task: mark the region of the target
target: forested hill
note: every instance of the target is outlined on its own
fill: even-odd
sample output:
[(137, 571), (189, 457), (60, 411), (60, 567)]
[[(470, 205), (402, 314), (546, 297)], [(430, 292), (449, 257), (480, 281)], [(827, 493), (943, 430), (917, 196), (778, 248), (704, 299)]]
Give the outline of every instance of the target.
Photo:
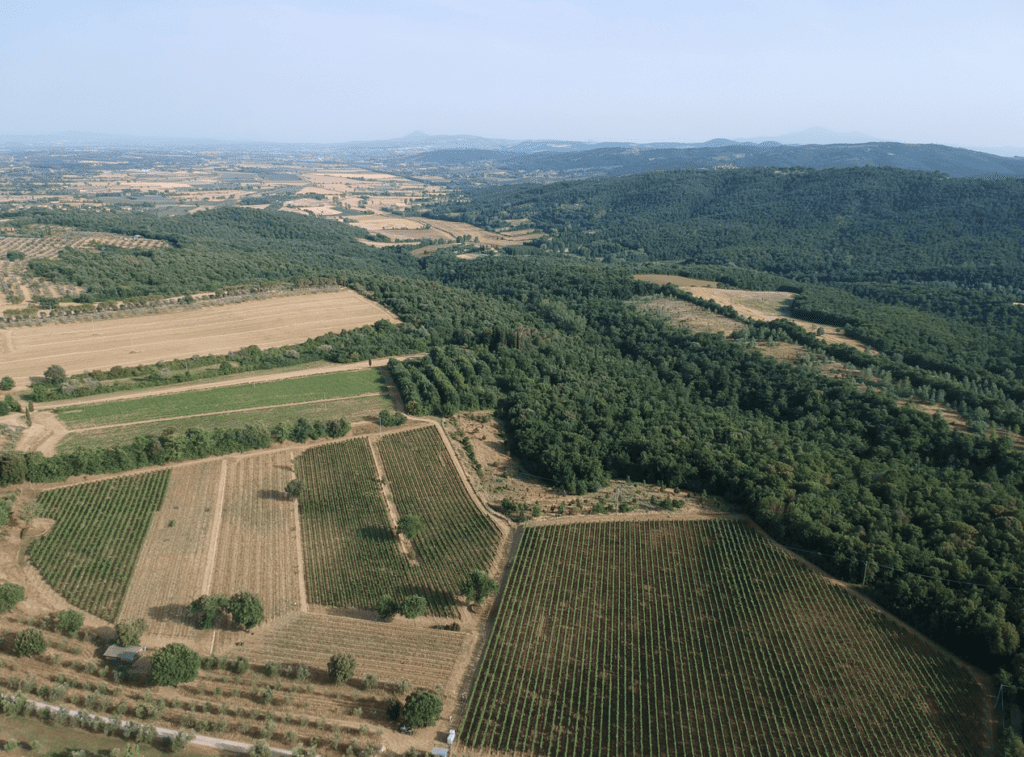
[(34, 274), (56, 282), (78, 284), (86, 289), (83, 302), (160, 294), (171, 295), (203, 291), (227, 286), (271, 282), (307, 282), (334, 276), (340, 271), (370, 271), (413, 274), (418, 268), (411, 256), (395, 248), (372, 248), (356, 241), (367, 232), (333, 220), (303, 216), (288, 212), (271, 212), (245, 208), (223, 208), (180, 216), (162, 218), (150, 213), (123, 213), (67, 210), (35, 210), (12, 214), (13, 224), (41, 223), (167, 240), (173, 247), (165, 250), (132, 250), (109, 246), (96, 252), (64, 248), (57, 260), (37, 259), (29, 263)]
[(439, 172), (453, 179), (489, 184), (536, 179), (555, 179), (627, 175), (658, 170), (766, 167), (808, 167), (819, 169), (870, 166), (941, 172), (953, 177), (1024, 176), (1024, 158), (1012, 158), (938, 144), (908, 144), (893, 142), (815, 145), (784, 145), (776, 143), (744, 144), (722, 140), (720, 144), (683, 147), (614, 145), (584, 150), (549, 150), (534, 152), (474, 148), (433, 150), (410, 156), (406, 154), (387, 156), (384, 161), (393, 171), (435, 174)]
[(498, 228), (511, 219), (525, 219), (554, 238), (533, 243), (542, 249), (608, 261), (682, 260), (687, 262), (748, 267), (799, 279), (829, 281), (948, 281), (971, 285), (986, 283), (1024, 288), (1024, 179), (956, 179), (933, 173), (867, 167), (829, 170), (756, 168), (721, 171), (664, 171), (614, 178), (485, 189), (436, 207), (428, 215)]

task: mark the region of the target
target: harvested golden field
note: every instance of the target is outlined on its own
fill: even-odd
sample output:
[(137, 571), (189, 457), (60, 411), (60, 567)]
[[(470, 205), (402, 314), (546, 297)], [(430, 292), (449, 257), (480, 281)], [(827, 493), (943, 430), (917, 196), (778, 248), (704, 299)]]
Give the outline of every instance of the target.
[(299, 546), (297, 502), (288, 500), (284, 493), (285, 485), (294, 477), (291, 450), (243, 456), (228, 460), (223, 508), (216, 548), (215, 565), (208, 593), (229, 595), (241, 591), (252, 592), (261, 598), (268, 621), (303, 608), (305, 604)]
[(383, 320), (397, 323), (398, 319), (383, 307), (350, 290), (279, 297), (232, 304), (196, 306), (158, 314), (117, 317), (105, 320), (11, 328), (0, 331), (0, 358), (6, 375), (12, 376), (18, 384), (27, 384), (30, 377), (40, 377), (51, 364), (61, 364), (70, 375), (94, 369), (108, 369), (116, 365), (130, 366), (206, 354), (221, 354), (250, 345), (266, 348), (292, 344), (329, 332), (340, 332)]
[(148, 633), (166, 643), (172, 640), (193, 639), (199, 632), (186, 623), (186, 608), (191, 601), (206, 593), (212, 576), (213, 560), (225, 489), (228, 458), (221, 458), (173, 468), (162, 508), (155, 515), (137, 561), (131, 583), (118, 620), (145, 619), (148, 625)]

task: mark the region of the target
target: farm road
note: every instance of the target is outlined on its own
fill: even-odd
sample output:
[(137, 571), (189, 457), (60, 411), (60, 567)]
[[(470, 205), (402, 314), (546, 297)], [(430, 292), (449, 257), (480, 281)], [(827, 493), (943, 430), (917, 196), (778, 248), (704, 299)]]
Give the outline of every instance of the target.
[[(196, 735), (191, 743), (198, 746), (209, 747), (229, 752), (247, 754), (253, 745), (249, 743), (239, 742), (210, 736)], [(63, 708), (59, 705), (29, 700), (36, 709), (45, 709), (55, 712), (64, 709), (69, 716), (74, 717), (79, 714), (79, 710)], [(97, 720), (113, 723), (119, 727), (124, 723), (133, 722), (128, 720), (122, 721), (119, 717), (95, 715), (92, 713), (85, 712), (81, 714), (90, 716)], [(173, 738), (178, 734), (177, 730), (157, 726), (156, 731), (161, 736)], [(292, 755), (292, 750), (270, 747), (271, 754), (275, 755), (288, 756)], [(4, 699), (13, 699), (5, 695)]]

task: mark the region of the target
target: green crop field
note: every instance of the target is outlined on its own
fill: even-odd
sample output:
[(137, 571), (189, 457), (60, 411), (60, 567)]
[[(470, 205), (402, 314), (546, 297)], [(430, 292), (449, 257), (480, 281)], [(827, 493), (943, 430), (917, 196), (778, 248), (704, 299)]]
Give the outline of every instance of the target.
[(138, 555), (149, 529), (153, 514), (162, 506), (170, 474), (169, 468), (155, 472), (121, 477), (45, 491), (39, 497), (40, 515), (57, 521), (51, 532), (32, 543), (28, 553), (31, 561), (46, 581), (72, 604), (110, 622), (116, 619), (132, 576)]
[(172, 428), (179, 434), (191, 428), (207, 430), (241, 428), (249, 424), (261, 424), (272, 429), (277, 423), (293, 424), (300, 416), (310, 421), (344, 419), (352, 423), (377, 420), (381, 409), (393, 410), (390, 398), (381, 395), (326, 400), (294, 405), (282, 405), (252, 410), (240, 410), (211, 415), (192, 416), (101, 428), (85, 429), (73, 432), (59, 442), (57, 452), (62, 453), (130, 444), (137, 436), (160, 436)]
[(207, 413), (220, 412), (346, 397), (385, 392), (385, 386), (378, 370), (368, 369), (363, 371), (340, 372), (267, 382), (192, 391), (143, 398), (114, 400), (102, 403), (61, 407), (55, 410), (62, 422), (72, 430), (98, 426), (131, 423)]
[(383, 593), (397, 598), (414, 593), (426, 597), (434, 615), (452, 615), (458, 585), (472, 569), (487, 569), (494, 558), (500, 531), (469, 499), (436, 430), (431, 427), (385, 436), (379, 441), (386, 477), (393, 490), (399, 514), (414, 513), (420, 516), (426, 528), (414, 541), (416, 565), (401, 553), (387, 514), (386, 505), (368, 441), (359, 439), (311, 448), (295, 460), (296, 475), (308, 484), (299, 502), (308, 598), (315, 604), (373, 608)]
[(982, 690), (965, 667), (777, 547), (740, 521), (637, 521), (528, 528), (524, 533), (459, 733), (466, 747), (549, 756), (644, 754), (677, 755), (976, 755), (983, 741)]

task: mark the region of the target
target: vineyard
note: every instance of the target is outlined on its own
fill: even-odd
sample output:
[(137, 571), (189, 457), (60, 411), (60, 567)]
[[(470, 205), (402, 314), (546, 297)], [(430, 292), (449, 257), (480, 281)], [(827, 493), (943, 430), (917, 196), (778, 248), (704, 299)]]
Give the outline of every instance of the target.
[(542, 755), (678, 754), (755, 755), (976, 755), (986, 736), (980, 721), (982, 690), (966, 669), (802, 563), (780, 551), (750, 527), (737, 521), (637, 521), (525, 529), (459, 735), (468, 747)]
[(153, 515), (162, 505), (170, 476), (169, 469), (138, 475), (121, 477), (45, 491), (39, 496), (40, 516), (56, 520), (52, 531), (34, 542), (29, 551), (30, 560), (47, 582), (72, 604), (110, 622), (116, 619), (131, 581), (137, 558), (150, 527)]
[(415, 540), (415, 565), (399, 551), (368, 441), (361, 439), (314, 447), (296, 459), (296, 474), (308, 484), (300, 504), (308, 600), (314, 604), (374, 608), (383, 593), (398, 597), (415, 593), (425, 597), (435, 615), (453, 615), (456, 587), (472, 569), (489, 569), (499, 540), (498, 528), (470, 501), (436, 430), (432, 427), (384, 436), (379, 442), (386, 477), (394, 493), (399, 514), (414, 513), (422, 518), (425, 528)]

